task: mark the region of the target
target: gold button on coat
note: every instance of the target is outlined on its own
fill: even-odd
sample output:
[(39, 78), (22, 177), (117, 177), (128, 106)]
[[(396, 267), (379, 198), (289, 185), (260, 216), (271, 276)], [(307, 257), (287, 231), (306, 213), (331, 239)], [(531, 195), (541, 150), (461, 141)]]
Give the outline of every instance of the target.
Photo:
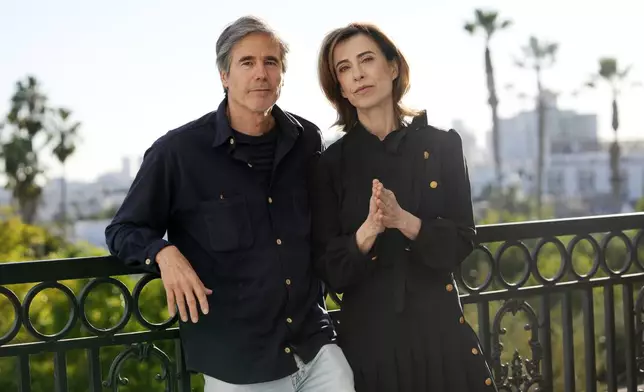
[(428, 159), (430, 154), (428, 153), (430, 152), (425, 151), (424, 154), (424, 159)]
[(459, 319), (459, 323), (462, 324), (464, 324), (465, 320), (464, 317), (461, 316)]
[(437, 188), (438, 184), (436, 181), (431, 181), (430, 183), (430, 187), (433, 189)]
[(453, 291), (454, 287), (452, 284), (447, 284), (446, 287), (446, 291), (451, 292)]
[(471, 352), (472, 352), (473, 355), (478, 355), (479, 351), (478, 352), (477, 348), (472, 348)]
[(492, 380), (489, 378), (488, 377), (485, 381), (485, 384), (489, 386), (492, 385)]
[(287, 347), (284, 349), (285, 353), (289, 354), (291, 351), (291, 349)]

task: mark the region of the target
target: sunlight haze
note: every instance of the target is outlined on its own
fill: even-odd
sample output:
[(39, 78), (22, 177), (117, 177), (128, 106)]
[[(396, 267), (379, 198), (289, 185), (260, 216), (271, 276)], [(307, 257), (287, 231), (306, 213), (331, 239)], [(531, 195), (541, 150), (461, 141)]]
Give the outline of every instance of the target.
[[(601, 138), (610, 138), (610, 97), (607, 90), (585, 91), (575, 99), (569, 93), (579, 88), (597, 68), (598, 57), (615, 56), (622, 66), (633, 64), (632, 80), (644, 81), (644, 51), (633, 30), (640, 20), (635, 1), (490, 1), (326, 1), (322, 2), (268, 1), (223, 2), (190, 0), (182, 1), (120, 0), (104, 3), (81, 1), (0, 1), (0, 43), (3, 57), (0, 68), (0, 114), (6, 115), (15, 83), (29, 74), (37, 77), (52, 104), (71, 108), (74, 118), (82, 122), (82, 144), (68, 162), (67, 174), (71, 180), (91, 180), (105, 171), (118, 170), (125, 155), (136, 161), (153, 141), (171, 129), (215, 109), (223, 96), (215, 62), (215, 41), (226, 24), (247, 13), (262, 17), (276, 29), (290, 45), (289, 68), (285, 76), (285, 87), (277, 105), (311, 120), (326, 132), (336, 117), (325, 100), (317, 83), (316, 67), (318, 46), (326, 32), (355, 20), (378, 24), (400, 47), (410, 63), (412, 87), (406, 101), (412, 107), (428, 110), (430, 123), (446, 128), (460, 118), (483, 146), (491, 123), (483, 62), (483, 36), (470, 37), (463, 29), (464, 22), (472, 18), (475, 7), (499, 10), (501, 17), (514, 20), (513, 28), (498, 34), (491, 45), (500, 96), (500, 114), (505, 117), (531, 105), (503, 88), (512, 83), (518, 90), (534, 94), (534, 75), (513, 65), (530, 35), (560, 43), (558, 62), (545, 75), (545, 84), (561, 94), (560, 107), (597, 114)], [(644, 88), (625, 91), (620, 98), (621, 139), (644, 138)], [(50, 177), (60, 174), (59, 165), (52, 163)]]

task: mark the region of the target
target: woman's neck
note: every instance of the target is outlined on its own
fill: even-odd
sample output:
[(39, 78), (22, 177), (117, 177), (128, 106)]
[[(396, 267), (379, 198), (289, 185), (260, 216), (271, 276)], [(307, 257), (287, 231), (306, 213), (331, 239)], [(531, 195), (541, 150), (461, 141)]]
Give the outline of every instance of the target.
[(360, 122), (366, 129), (368, 131), (376, 136), (381, 140), (384, 140), (387, 135), (398, 128), (400, 124), (398, 119), (396, 118), (392, 103), (385, 104), (387, 105), (373, 107), (366, 110), (358, 110), (357, 115)]

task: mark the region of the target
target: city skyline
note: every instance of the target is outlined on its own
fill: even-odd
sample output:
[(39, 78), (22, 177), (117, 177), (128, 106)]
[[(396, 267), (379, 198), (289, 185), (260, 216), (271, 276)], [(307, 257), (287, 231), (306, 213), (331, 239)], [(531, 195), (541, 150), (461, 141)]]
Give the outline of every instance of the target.
[[(152, 142), (169, 130), (213, 110), (223, 97), (215, 64), (214, 42), (224, 26), (239, 16), (253, 14), (264, 18), (283, 35), (291, 48), (283, 93), (277, 105), (315, 121), (325, 132), (336, 117), (318, 87), (315, 68), (318, 45), (327, 31), (355, 20), (377, 23), (396, 41), (410, 62), (412, 73), (412, 87), (406, 101), (410, 106), (428, 110), (430, 121), (440, 127), (449, 128), (454, 120), (461, 120), (482, 144), (491, 125), (483, 64), (483, 37), (469, 37), (461, 27), (477, 7), (498, 10), (503, 18), (513, 19), (515, 25), (509, 31), (499, 33), (491, 45), (501, 97), (500, 114), (505, 118), (532, 105), (512, 97), (503, 87), (511, 82), (521, 91), (533, 92), (533, 75), (514, 67), (513, 58), (531, 35), (561, 43), (558, 63), (544, 75), (547, 86), (568, 93), (582, 85), (597, 68), (598, 57), (615, 56), (623, 66), (633, 64), (632, 80), (644, 81), (644, 52), (636, 50), (635, 36), (627, 30), (637, 22), (633, 2), (615, 0), (607, 12), (604, 3), (575, 1), (559, 2), (552, 0), (520, 5), (509, 1), (494, 1), (422, 4), (418, 1), (401, 1), (395, 10), (387, 3), (330, 1), (306, 12), (303, 4), (291, 1), (275, 3), (251, 1), (221, 10), (213, 3), (202, 1), (186, 1), (179, 7), (176, 3), (143, 1), (133, 4), (117, 1), (100, 7), (94, 4), (63, 0), (52, 4), (37, 0), (29, 4), (8, 3), (0, 16), (0, 41), (9, 60), (0, 74), (0, 114), (5, 115), (16, 81), (31, 73), (40, 80), (52, 104), (69, 107), (83, 124), (81, 131), (83, 142), (69, 161), (66, 172), (70, 180), (93, 180), (98, 174), (118, 170), (123, 156), (138, 158)], [(610, 97), (605, 90), (582, 93), (578, 98), (562, 95), (559, 107), (585, 113), (596, 113), (600, 138), (610, 139)], [(644, 118), (639, 110), (644, 104), (644, 89), (625, 91), (620, 100), (620, 139), (644, 137)], [(50, 159), (50, 178), (60, 175), (60, 167)], [(29, 23), (36, 27), (15, 33)], [(423, 28), (409, 28), (422, 23)]]

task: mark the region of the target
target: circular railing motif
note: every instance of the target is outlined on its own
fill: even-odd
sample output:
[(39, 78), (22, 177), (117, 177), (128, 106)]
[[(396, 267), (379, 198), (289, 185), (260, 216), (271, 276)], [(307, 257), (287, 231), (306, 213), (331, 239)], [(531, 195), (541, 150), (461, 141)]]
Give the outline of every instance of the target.
[(21, 309), (21, 305), (19, 300), (15, 294), (10, 290), (4, 286), (0, 286), (0, 293), (8, 299), (12, 306), (14, 311), (14, 320), (8, 332), (4, 335), (0, 337), (0, 346), (13, 340), (20, 330), (21, 322), (22, 318)]
[[(22, 309), (22, 319), (26, 330), (34, 337), (42, 341), (55, 341), (63, 338), (73, 329), (78, 318), (78, 303), (72, 290), (68, 287), (58, 282), (41, 282), (30, 289), (27, 293), (25, 297)], [(63, 293), (70, 302), (70, 314), (67, 323), (60, 332), (49, 335), (44, 334), (36, 330), (30, 317), (30, 309), (36, 295), (48, 288), (52, 288), (57, 289)]]
[[(98, 336), (104, 336), (113, 334), (121, 330), (125, 327), (131, 316), (132, 298), (128, 289), (123, 282), (113, 278), (107, 277), (102, 278), (96, 278), (87, 283), (82, 289), (79, 297), (80, 317), (81, 322), (86, 329)], [(110, 328), (96, 328), (88, 319), (85, 307), (86, 305), (87, 299), (91, 291), (101, 284), (109, 284), (114, 286), (118, 289), (124, 300), (124, 308), (123, 315), (114, 327)]]

